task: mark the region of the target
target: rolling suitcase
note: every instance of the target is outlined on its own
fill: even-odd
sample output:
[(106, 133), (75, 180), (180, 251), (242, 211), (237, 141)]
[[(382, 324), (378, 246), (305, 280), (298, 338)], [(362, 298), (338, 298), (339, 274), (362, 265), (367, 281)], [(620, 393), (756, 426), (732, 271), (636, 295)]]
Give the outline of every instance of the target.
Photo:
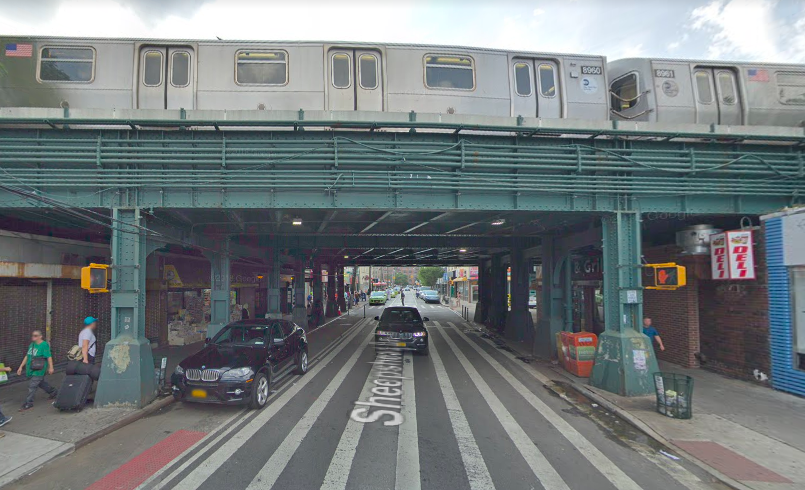
[(75, 410), (79, 411), (84, 407), (93, 382), (91, 378), (87, 375), (71, 375), (66, 376), (60, 388), (53, 406), (60, 410)]

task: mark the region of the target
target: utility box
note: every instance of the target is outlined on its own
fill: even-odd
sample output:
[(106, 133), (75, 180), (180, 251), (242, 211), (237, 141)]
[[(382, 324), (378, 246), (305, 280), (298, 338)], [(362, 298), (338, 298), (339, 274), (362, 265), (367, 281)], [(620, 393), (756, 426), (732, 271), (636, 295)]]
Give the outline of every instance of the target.
[(594, 333), (586, 332), (573, 333), (571, 332), (560, 332), (562, 350), (561, 355), (563, 358), (561, 362), (564, 368), (569, 372), (580, 377), (589, 377), (595, 360), (595, 353), (597, 345), (597, 337)]

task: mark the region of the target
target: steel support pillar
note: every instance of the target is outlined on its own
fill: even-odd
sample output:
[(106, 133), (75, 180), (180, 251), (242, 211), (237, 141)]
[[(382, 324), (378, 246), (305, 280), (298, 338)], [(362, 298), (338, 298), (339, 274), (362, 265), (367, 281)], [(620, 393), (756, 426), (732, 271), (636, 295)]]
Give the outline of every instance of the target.
[(487, 266), (487, 262), (483, 260), (479, 262), (478, 269), (478, 301), (476, 304), (474, 317), (473, 319), (475, 323), (482, 324), (486, 321), (490, 299), (489, 270)]
[(325, 316), (328, 318), (338, 316), (338, 305), (336, 301), (336, 280), (337, 268), (334, 263), (330, 263), (327, 268), (328, 272), (327, 294), (326, 292), (327, 300)]
[(511, 293), (511, 310), (506, 313), (505, 336), (510, 339), (521, 341), (533, 340), (534, 336), (533, 332), (534, 326), (532, 317), (528, 308), (530, 259), (524, 258), (522, 247), (516, 247), (511, 250), (511, 280), (510, 285)]
[(226, 325), (230, 322), (231, 290), (230, 274), (231, 268), (231, 259), (229, 255), (229, 239), (222, 239), (220, 249), (216, 251), (205, 251), (204, 254), (210, 262), (211, 266), (210, 320), (207, 331), (207, 337), (211, 338), (215, 335)]
[(563, 284), (563, 267), (568, 268), (569, 264), (559, 258), (560, 253), (557, 249), (555, 237), (545, 237), (542, 242), (542, 286), (541, 297), (538, 303), (538, 317), (537, 332), (534, 347), (535, 355), (550, 358), (557, 356), (556, 334), (562, 330), (565, 296)]
[(648, 337), (642, 333), (642, 310), (640, 214), (635, 211), (620, 211), (602, 217), (603, 245), (603, 281), (605, 316), (605, 332), (600, 336), (590, 383), (594, 386), (624, 396), (636, 396), (652, 394), (654, 390), (652, 374), (658, 370), (658, 364)]
[(149, 341), (145, 336), (146, 257), (155, 247), (148, 242), (143, 227), (145, 223), (138, 208), (114, 208), (112, 214), (112, 231), (111, 340), (105, 345), (101, 373), (95, 397), (95, 407), (115, 407), (124, 406), (140, 408), (151, 402), (156, 396), (153, 355)]
[(301, 256), (297, 256), (294, 265), (294, 276), (293, 289), (294, 301), (292, 313), (292, 321), (304, 328), (308, 328), (307, 321), (307, 316), (305, 290), (305, 266)]
[(314, 259), (312, 275), (312, 291), (314, 306), (317, 302), (323, 306), (323, 283), (322, 264), (318, 259)]
[(268, 255), (269, 269), (267, 277), (267, 314), (266, 318), (277, 319), (282, 319), (282, 314), (281, 302), (282, 292), (280, 283), (281, 273), (281, 266), (279, 254), (279, 249), (273, 245), (268, 249)]
[(491, 298), (487, 320), (488, 325), (492, 328), (499, 329), (503, 327), (508, 309), (507, 302), (507, 271), (502, 262), (501, 258), (493, 256), (491, 262)]
[(336, 279), (337, 287), (337, 303), (339, 308), (341, 312), (346, 312), (347, 308), (344, 291), (345, 291), (344, 282), (344, 265), (337, 265), (336, 267), (337, 275)]

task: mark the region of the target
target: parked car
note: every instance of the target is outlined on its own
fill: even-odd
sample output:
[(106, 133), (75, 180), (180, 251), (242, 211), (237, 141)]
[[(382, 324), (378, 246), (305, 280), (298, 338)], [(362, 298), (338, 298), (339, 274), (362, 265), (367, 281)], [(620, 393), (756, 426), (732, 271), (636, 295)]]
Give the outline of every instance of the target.
[(215, 403), (231, 405), (247, 404), (252, 410), (265, 407), (269, 396), (271, 383), (292, 372), (303, 376), (308, 370), (308, 344), (304, 330), (293, 322), (281, 320), (251, 319), (235, 322), (226, 326), (211, 339), (206, 339), (206, 345), (201, 351), (182, 360), (171, 377), (173, 396), (178, 400), (205, 403)]
[(529, 296), (528, 307), (534, 309), (537, 307), (537, 298), (536, 294), (533, 294)]
[(420, 298), (426, 303), (440, 303), (440, 298), (438, 292), (434, 290), (426, 290), (421, 293)]
[(375, 347), (392, 347), (396, 349), (414, 351), (424, 355), (428, 355), (428, 333), (423, 322), (429, 321), (429, 317), (421, 317), (416, 307), (401, 307), (389, 307), (384, 310), (381, 316), (376, 316), (375, 320), (379, 322), (375, 330)]
[(371, 305), (377, 305), (375, 304), (385, 305), (387, 298), (387, 293), (383, 291), (375, 291), (370, 294), (369, 303)]
[(432, 290), (431, 288), (427, 287), (420, 287), (417, 291), (416, 296), (417, 294), (417, 298), (421, 297), (424, 292), (427, 291)]

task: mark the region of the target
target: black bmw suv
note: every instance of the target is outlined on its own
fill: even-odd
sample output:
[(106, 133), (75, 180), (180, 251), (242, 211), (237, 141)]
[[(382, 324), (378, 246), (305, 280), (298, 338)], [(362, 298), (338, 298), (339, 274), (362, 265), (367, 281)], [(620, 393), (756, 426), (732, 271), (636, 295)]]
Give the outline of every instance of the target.
[(308, 345), (304, 330), (293, 322), (281, 320), (252, 319), (228, 324), (213, 338), (206, 341), (207, 345), (199, 352), (181, 361), (171, 377), (173, 396), (180, 400), (207, 403), (236, 404), (248, 404), (250, 408), (257, 409), (265, 407), (270, 391), (270, 384), (292, 371), (296, 374), (304, 375), (308, 367)]
[(402, 350), (411, 350), (426, 355), (428, 354), (428, 332), (424, 325), (424, 321), (429, 321), (429, 317), (421, 317), (416, 307), (388, 307), (384, 309), (382, 315), (374, 317), (379, 323), (375, 330), (375, 347), (389, 347)]

